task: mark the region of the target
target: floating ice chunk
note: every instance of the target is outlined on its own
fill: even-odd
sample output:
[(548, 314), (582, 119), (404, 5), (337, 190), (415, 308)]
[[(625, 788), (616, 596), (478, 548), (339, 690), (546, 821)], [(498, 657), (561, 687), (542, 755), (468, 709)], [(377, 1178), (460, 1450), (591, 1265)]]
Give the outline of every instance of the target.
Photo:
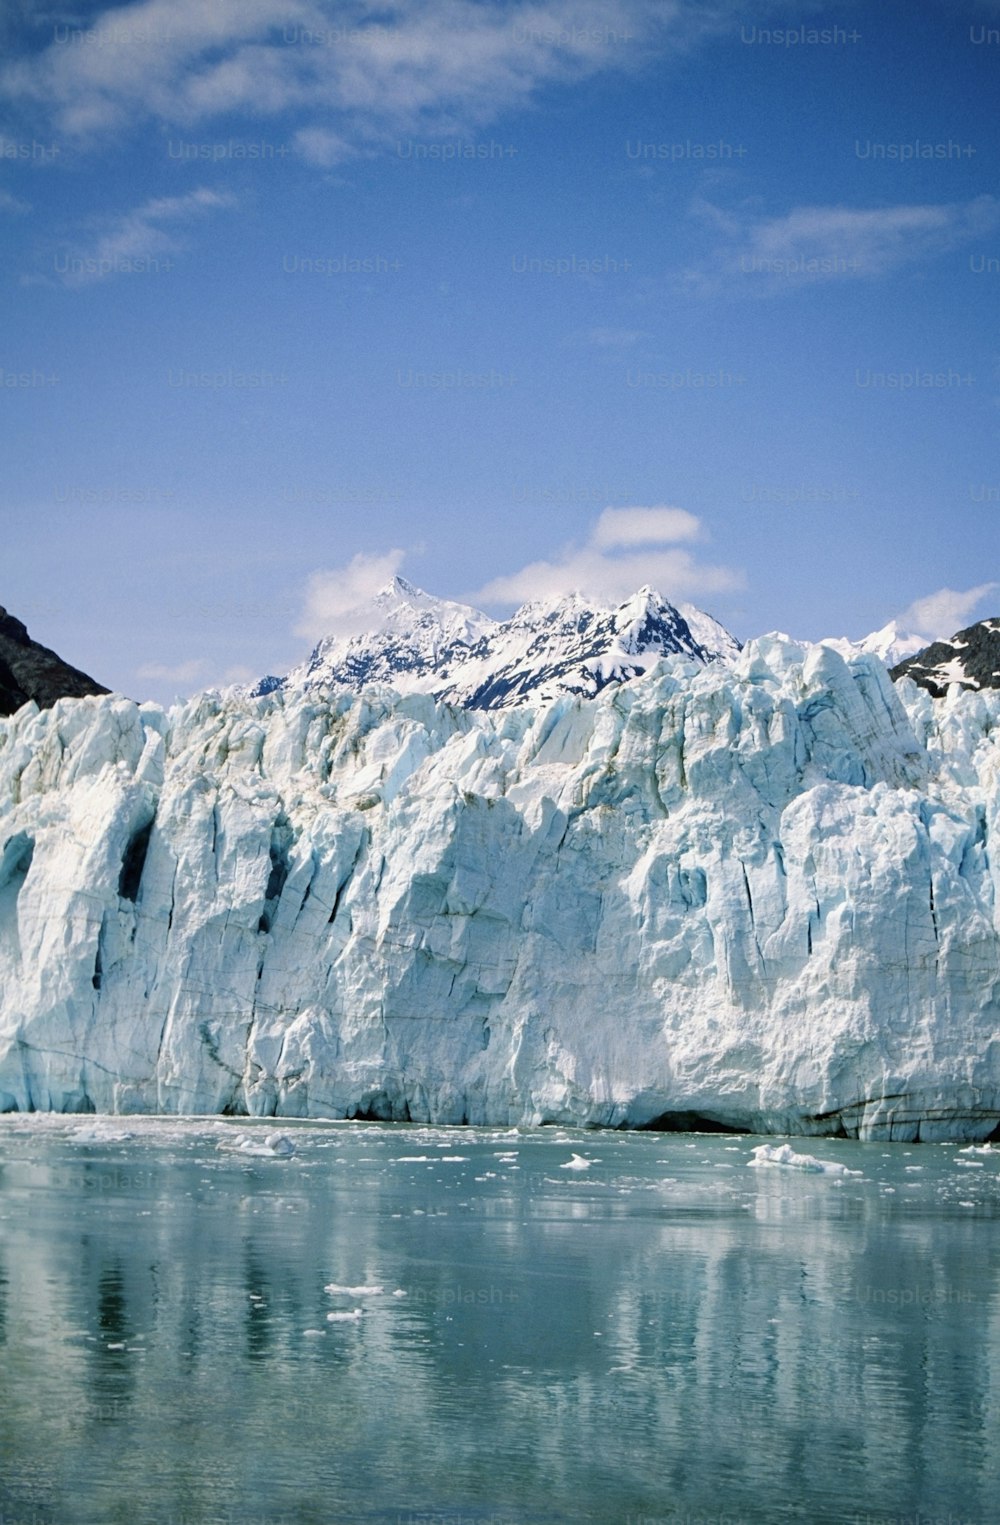
[(560, 1168), (565, 1170), (582, 1171), (588, 1170), (593, 1162), (582, 1157), (574, 1153), (569, 1161), (564, 1163)]
[(340, 1322), (357, 1322), (363, 1317), (363, 1309), (359, 1308), (348, 1312), (344, 1311), (331, 1312), (326, 1315), (327, 1322), (333, 1323)]
[(134, 1138), (134, 1133), (125, 1129), (87, 1125), (73, 1130), (70, 1136), (74, 1141), (82, 1143), (115, 1143), (128, 1141)]
[(747, 1163), (752, 1167), (762, 1167), (773, 1166), (794, 1168), (805, 1172), (818, 1173), (840, 1176), (860, 1176), (862, 1172), (851, 1169), (837, 1162), (827, 1162), (810, 1155), (795, 1153), (789, 1144), (777, 1146), (761, 1145), (752, 1150), (754, 1158)]
[(983, 1162), (979, 1160), (956, 1160), (955, 1165), (964, 1168), (982, 1169), (985, 1168)]
[(401, 1289), (395, 1289), (392, 1294), (393, 1297), (398, 1298), (404, 1298), (408, 1296), (407, 1290)]
[[(295, 1154), (295, 1145), (287, 1136), (274, 1133), (267, 1135), (262, 1143), (251, 1135), (238, 1135), (234, 1147), (241, 1153), (255, 1157), (270, 1158), (289, 1158)], [(218, 1147), (227, 1148), (224, 1143)]]
[(957, 1151), (958, 1155), (975, 1155), (992, 1156), (1000, 1160), (1000, 1150), (995, 1150), (990, 1144), (980, 1145), (972, 1145)]
[(310, 1328), (303, 1331), (303, 1338), (320, 1338), (325, 1337), (326, 1331), (319, 1329)]
[(369, 1295), (381, 1295), (384, 1291), (384, 1287), (379, 1284), (368, 1284), (353, 1286), (331, 1283), (324, 1287), (325, 1292), (332, 1295), (364, 1296)]

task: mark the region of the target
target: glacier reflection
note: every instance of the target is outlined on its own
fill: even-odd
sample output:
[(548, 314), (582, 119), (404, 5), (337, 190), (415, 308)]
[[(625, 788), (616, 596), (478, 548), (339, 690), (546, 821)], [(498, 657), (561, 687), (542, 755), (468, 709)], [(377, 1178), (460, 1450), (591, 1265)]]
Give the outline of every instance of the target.
[(10, 1522), (200, 1521), (454, 1521), (847, 1520), (921, 1513), (989, 1520), (1000, 1488), (1000, 1151), (965, 1157), (954, 1146), (810, 1145), (862, 1174), (844, 1178), (748, 1167), (753, 1139), (291, 1123), (294, 1156), (268, 1159), (233, 1152), (234, 1124), (129, 1118), (130, 1138), (99, 1120), (10, 1118), (0, 1127), (0, 1335), (2, 1366), (0, 1517)]

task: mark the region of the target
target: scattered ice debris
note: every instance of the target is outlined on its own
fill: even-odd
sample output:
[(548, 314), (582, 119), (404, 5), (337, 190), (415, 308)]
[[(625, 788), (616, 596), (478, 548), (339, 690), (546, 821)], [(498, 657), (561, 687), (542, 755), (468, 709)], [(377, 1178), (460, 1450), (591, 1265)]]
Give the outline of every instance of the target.
[(367, 1284), (351, 1286), (334, 1283), (325, 1286), (324, 1290), (327, 1294), (352, 1296), (381, 1295), (384, 1291), (384, 1287), (379, 1284)]
[(981, 1169), (985, 1168), (982, 1160), (965, 1160), (957, 1159), (955, 1162), (956, 1166), (963, 1168)]
[(593, 1162), (575, 1153), (573, 1153), (569, 1161), (565, 1162), (560, 1168), (565, 1170), (580, 1171), (584, 1171), (588, 1170)]
[(747, 1163), (752, 1167), (764, 1167), (773, 1166), (794, 1168), (805, 1172), (826, 1174), (838, 1176), (860, 1176), (862, 1172), (851, 1169), (837, 1162), (822, 1161), (814, 1156), (795, 1153), (788, 1144), (778, 1146), (762, 1145), (752, 1150), (754, 1158)]
[(344, 1311), (331, 1312), (326, 1315), (327, 1322), (331, 1323), (342, 1322), (357, 1322), (363, 1317), (363, 1309), (359, 1308), (348, 1312)]
[(116, 1143), (128, 1141), (134, 1138), (134, 1133), (128, 1130), (111, 1126), (91, 1125), (85, 1125), (73, 1130), (71, 1136), (74, 1141), (82, 1143)]
[(992, 1156), (1000, 1160), (1000, 1150), (996, 1150), (989, 1144), (983, 1145), (971, 1145), (958, 1151), (958, 1155), (975, 1155)]

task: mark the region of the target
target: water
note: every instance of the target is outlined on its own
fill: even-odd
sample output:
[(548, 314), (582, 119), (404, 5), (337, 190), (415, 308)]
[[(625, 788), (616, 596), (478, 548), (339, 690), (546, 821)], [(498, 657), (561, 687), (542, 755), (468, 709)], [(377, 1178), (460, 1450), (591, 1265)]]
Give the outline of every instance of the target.
[(526, 1525), (530, 1522), (872, 1522), (1000, 1521), (1000, 1151), (962, 1154), (956, 1146), (796, 1142), (793, 1147), (862, 1172), (852, 1177), (747, 1167), (758, 1139), (728, 1136), (636, 1135), (281, 1122), (296, 1151), (290, 1158), (248, 1155), (237, 1140), (261, 1147), (274, 1122), (16, 1117), (0, 1119), (0, 1518), (4, 1525), (191, 1525), (363, 1521), (408, 1525)]

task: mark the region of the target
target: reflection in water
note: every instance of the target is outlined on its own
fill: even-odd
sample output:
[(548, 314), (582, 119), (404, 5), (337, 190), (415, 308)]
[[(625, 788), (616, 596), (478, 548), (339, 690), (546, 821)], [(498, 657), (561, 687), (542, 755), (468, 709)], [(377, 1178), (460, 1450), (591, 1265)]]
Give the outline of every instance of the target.
[[(841, 1178), (747, 1168), (752, 1140), (351, 1126), (298, 1125), (293, 1159), (259, 1162), (219, 1149), (220, 1125), (136, 1122), (136, 1139), (81, 1144), (72, 1124), (19, 1121), (0, 1129), (7, 1179), (4, 1257), (8, 1302), (0, 1447), (16, 1464), (0, 1480), (0, 1508), (61, 1522), (368, 1521), (615, 1521), (693, 1517), (820, 1522), (923, 1514), (989, 1521), (1000, 1486), (1000, 1159), (962, 1158), (952, 1146), (815, 1145), (863, 1174)], [(563, 1171), (573, 1152), (593, 1160), (588, 1172)]]
[(251, 1238), (245, 1235), (242, 1242), (242, 1251), (244, 1267), (243, 1284), (246, 1303), (246, 1351), (250, 1360), (261, 1360), (267, 1357), (272, 1345), (272, 1317), (270, 1288), (263, 1264), (255, 1252)]
[[(93, 1413), (102, 1420), (119, 1420), (122, 1416), (135, 1386), (135, 1364), (127, 1353), (129, 1331), (126, 1307), (125, 1279), (120, 1259), (115, 1255), (102, 1260), (97, 1282), (96, 1338), (90, 1345), (91, 1373), (87, 1393)], [(93, 1253), (89, 1236), (84, 1236), (81, 1245), (81, 1271), (85, 1276)]]

